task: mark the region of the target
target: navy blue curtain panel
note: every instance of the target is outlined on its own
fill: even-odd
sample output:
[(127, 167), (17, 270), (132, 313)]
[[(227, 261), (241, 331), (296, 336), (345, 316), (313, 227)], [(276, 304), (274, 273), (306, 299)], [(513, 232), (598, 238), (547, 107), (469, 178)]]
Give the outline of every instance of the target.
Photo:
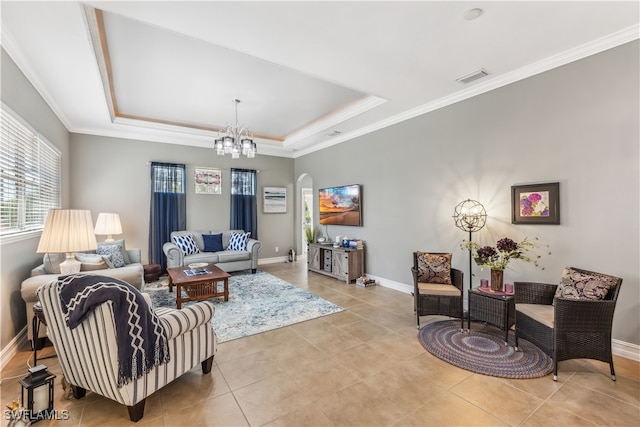
[(251, 232), (251, 238), (258, 239), (257, 212), (257, 174), (255, 170), (241, 169), (231, 168), (231, 221), (230, 225), (231, 229), (240, 229), (246, 232)]
[(163, 273), (166, 269), (166, 260), (162, 248), (165, 242), (169, 242), (171, 232), (186, 229), (186, 203), (185, 180), (186, 174), (185, 165), (178, 164), (151, 162), (151, 198), (149, 230), (149, 263), (161, 265)]

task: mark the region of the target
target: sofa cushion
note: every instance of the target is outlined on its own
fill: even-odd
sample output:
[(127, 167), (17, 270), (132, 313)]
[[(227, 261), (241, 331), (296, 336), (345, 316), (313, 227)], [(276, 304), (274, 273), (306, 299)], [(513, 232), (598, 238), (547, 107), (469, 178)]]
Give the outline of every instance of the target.
[(193, 263), (198, 263), (202, 262), (211, 263), (215, 263), (219, 262), (218, 254), (221, 252), (198, 252), (198, 253), (190, 255), (184, 257), (184, 264), (182, 265), (187, 265)]
[(126, 266), (123, 253), (124, 252), (123, 247), (119, 245), (99, 245), (96, 251), (99, 255), (109, 256), (114, 268), (118, 268)]
[(247, 247), (246, 243), (251, 233), (249, 232), (243, 233), (239, 233), (235, 232), (231, 234), (227, 250), (234, 251), (246, 251)]
[(126, 249), (125, 240), (123, 239), (119, 239), (121, 240), (115, 240), (111, 242), (98, 242), (97, 246), (100, 247), (100, 246), (109, 245), (116, 245), (121, 247), (122, 256), (125, 264), (129, 264), (132, 262)]
[(567, 266), (563, 271), (562, 277), (560, 283), (556, 289), (555, 298), (576, 299), (583, 300), (601, 300), (605, 298), (610, 288), (616, 285), (616, 279), (605, 276), (585, 274)]
[(204, 243), (204, 252), (216, 252), (224, 250), (222, 239), (222, 233), (217, 234), (203, 234), (202, 236)]
[(81, 264), (80, 271), (90, 271), (101, 270), (111, 268), (112, 265), (109, 261), (109, 264), (105, 261), (110, 257), (104, 255), (83, 253), (76, 253), (75, 257)]
[(200, 252), (200, 251), (191, 233), (186, 235), (176, 235), (172, 237), (173, 243), (182, 251), (184, 255), (190, 255), (195, 254)]
[(242, 261), (250, 259), (250, 252), (244, 251), (226, 250), (228, 251), (217, 252), (219, 262), (225, 262)]

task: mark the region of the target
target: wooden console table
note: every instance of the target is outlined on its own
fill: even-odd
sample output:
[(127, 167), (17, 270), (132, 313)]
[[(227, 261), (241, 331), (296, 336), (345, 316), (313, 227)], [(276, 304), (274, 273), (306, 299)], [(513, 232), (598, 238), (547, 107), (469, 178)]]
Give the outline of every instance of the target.
[(329, 276), (349, 283), (364, 275), (364, 249), (333, 247), (332, 245), (308, 244), (308, 270)]

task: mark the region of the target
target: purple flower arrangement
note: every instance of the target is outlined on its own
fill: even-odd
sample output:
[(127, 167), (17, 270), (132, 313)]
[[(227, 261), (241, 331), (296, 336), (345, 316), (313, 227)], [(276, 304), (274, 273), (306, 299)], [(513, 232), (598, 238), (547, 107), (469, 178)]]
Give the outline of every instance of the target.
[(462, 248), (472, 251), (472, 256), (477, 264), (482, 268), (487, 267), (493, 270), (504, 270), (511, 260), (520, 260), (526, 262), (532, 263), (538, 268), (541, 255), (530, 255), (528, 254), (541, 246), (537, 242), (533, 242), (525, 237), (522, 241), (518, 242), (506, 237), (497, 241), (495, 247), (489, 246), (480, 246), (477, 242), (472, 242), (463, 241)]

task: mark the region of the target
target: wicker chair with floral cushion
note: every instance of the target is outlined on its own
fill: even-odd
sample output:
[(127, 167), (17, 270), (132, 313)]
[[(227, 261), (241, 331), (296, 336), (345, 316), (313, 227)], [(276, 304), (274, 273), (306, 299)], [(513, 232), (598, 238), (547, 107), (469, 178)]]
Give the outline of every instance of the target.
[(464, 329), (463, 308), (463, 272), (451, 267), (452, 253), (431, 253), (415, 251), (413, 255), (413, 263), (412, 272), (414, 283), (414, 310), (416, 314), (417, 327), (420, 328), (420, 316), (431, 315), (440, 315), (461, 318), (461, 329)]
[(518, 339), (523, 338), (539, 347), (554, 360), (554, 381), (557, 381), (558, 369), (558, 362), (571, 359), (582, 358), (599, 360), (610, 364), (611, 379), (616, 381), (611, 348), (611, 332), (615, 307), (622, 282), (622, 278), (567, 266), (564, 271), (559, 285), (528, 282), (514, 282), (516, 317), (515, 344), (518, 348)]

